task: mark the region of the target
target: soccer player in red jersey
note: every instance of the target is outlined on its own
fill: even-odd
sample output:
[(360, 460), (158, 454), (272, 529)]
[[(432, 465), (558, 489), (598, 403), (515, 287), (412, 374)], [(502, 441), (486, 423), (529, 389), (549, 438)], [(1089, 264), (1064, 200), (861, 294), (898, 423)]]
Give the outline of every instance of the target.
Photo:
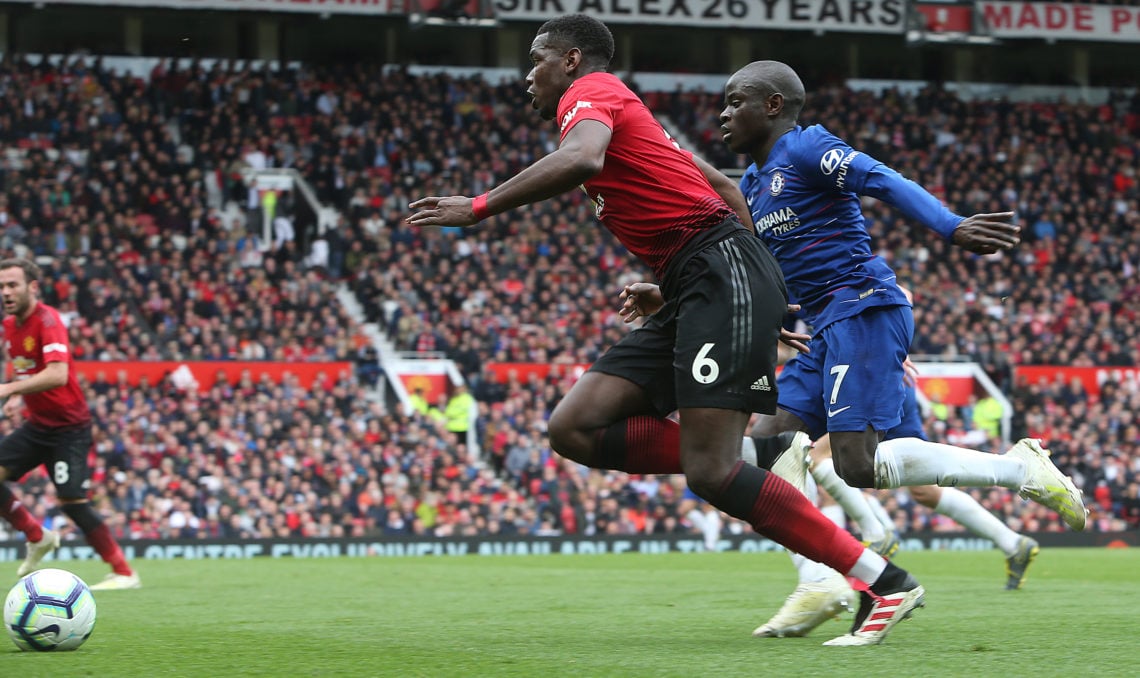
[[(909, 574), (870, 551), (820, 513), (796, 488), (775, 474), (741, 461), (741, 440), (752, 412), (772, 413), (776, 406), (776, 353), (782, 327), (787, 301), (783, 278), (771, 254), (754, 234), (747, 204), (732, 181), (678, 146), (635, 94), (608, 70), (614, 49), (613, 37), (604, 23), (580, 13), (552, 19), (540, 27), (529, 52), (533, 67), (526, 79), (533, 106), (545, 119), (558, 119), (560, 147), (483, 196), (424, 197), (412, 203), (408, 224), (423, 226), (469, 226), (486, 217), (582, 187), (593, 202), (597, 218), (628, 249), (653, 269), (667, 303), (647, 323), (612, 346), (576, 383), (552, 414), (548, 426), (551, 446), (562, 455), (590, 467), (644, 474), (684, 473), (691, 490), (719, 509), (751, 524), (756, 531), (793, 550), (864, 583), (875, 596), (876, 641), (923, 602), (924, 590)], [(788, 452), (803, 455), (805, 448), (793, 440)], [(675, 409), (680, 423), (665, 418)]]
[(11, 381), (0, 384), (0, 398), (5, 416), (12, 418), (23, 416), (27, 419), (12, 433), (0, 441), (0, 515), (28, 538), (27, 557), (17, 571), (21, 577), (36, 569), (43, 557), (59, 546), (59, 533), (42, 527), (14, 496), (5, 481), (19, 478), (40, 465), (46, 466), (63, 511), (83, 532), (87, 541), (112, 568), (112, 573), (91, 588), (95, 590), (140, 588), (140, 581), (105, 524), (88, 502), (89, 472), (87, 457), (93, 443), (91, 414), (74, 372), (67, 331), (57, 310), (38, 301), (42, 272), (37, 264), (24, 259), (0, 260), (0, 296), (4, 308), (3, 331)]

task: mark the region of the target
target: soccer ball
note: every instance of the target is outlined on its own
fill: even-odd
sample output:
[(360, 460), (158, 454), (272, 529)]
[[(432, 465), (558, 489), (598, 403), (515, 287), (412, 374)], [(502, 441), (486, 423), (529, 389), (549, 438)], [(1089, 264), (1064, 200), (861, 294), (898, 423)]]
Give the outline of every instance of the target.
[(42, 569), (23, 577), (8, 593), (4, 606), (3, 620), (10, 637), (21, 650), (50, 651), (74, 650), (81, 646), (91, 634), (96, 620), (96, 606), (94, 598), (87, 585), (72, 573), (58, 569)]

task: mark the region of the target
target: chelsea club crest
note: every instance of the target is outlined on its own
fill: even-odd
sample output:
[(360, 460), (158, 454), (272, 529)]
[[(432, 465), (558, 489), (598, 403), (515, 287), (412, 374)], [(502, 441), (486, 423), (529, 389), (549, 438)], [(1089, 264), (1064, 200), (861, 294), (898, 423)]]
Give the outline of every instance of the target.
[(773, 196), (779, 195), (783, 190), (785, 183), (785, 179), (782, 173), (778, 171), (775, 171), (772, 176), (770, 186), (770, 195)]

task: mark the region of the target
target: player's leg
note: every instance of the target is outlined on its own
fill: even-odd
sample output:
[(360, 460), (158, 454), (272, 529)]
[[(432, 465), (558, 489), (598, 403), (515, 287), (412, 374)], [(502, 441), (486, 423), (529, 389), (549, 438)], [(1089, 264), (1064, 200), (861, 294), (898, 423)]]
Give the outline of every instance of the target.
[[(886, 557), (891, 557), (898, 549), (898, 542), (893, 531), (886, 527), (875, 513), (866, 496), (861, 490), (852, 487), (845, 482), (835, 470), (831, 442), (833, 434), (828, 434), (819, 439), (812, 449), (811, 476), (843, 509), (859, 528), (863, 542), (878, 553)], [(834, 434), (842, 437), (844, 433)]]
[[(778, 611), (767, 621), (753, 631), (753, 637), (798, 637), (806, 635), (828, 620), (836, 618), (844, 611), (853, 611), (856, 603), (856, 596), (846, 578), (831, 568), (793, 552), (788, 552), (797, 571), (798, 584)], [(827, 507), (820, 507), (821, 513), (843, 530), (847, 520), (839, 506), (832, 503)], [(814, 481), (808, 475), (805, 494), (814, 505), (819, 505), (818, 489)]]
[[(786, 363), (778, 379), (778, 409), (774, 415), (758, 415), (749, 435), (744, 437), (744, 453), (742, 457), (746, 462), (769, 469), (803, 491), (813, 505), (818, 504), (818, 493), (815, 481), (807, 471), (807, 466), (815, 452), (806, 433), (799, 433), (807, 443), (807, 460), (796, 444), (780, 445), (778, 436), (787, 436), (787, 431), (803, 432), (822, 429), (822, 420), (815, 411), (822, 382), (819, 375), (819, 352), (824, 349), (813, 342), (812, 353), (796, 356)], [(853, 609), (856, 597), (846, 578), (833, 569), (793, 551), (788, 551), (798, 577), (797, 585), (773, 616), (753, 631), (753, 637), (798, 637), (806, 635), (821, 624), (847, 609)], [(842, 530), (846, 521), (841, 509), (833, 505), (834, 512), (820, 511)]]
[(983, 507), (970, 495), (957, 489), (926, 485), (908, 489), (916, 502), (952, 519), (973, 533), (991, 540), (1005, 554), (1007, 563), (1007, 589), (1013, 590), (1021, 587), (1028, 568), (1040, 550), (1036, 540), (1021, 535), (1011, 529), (1003, 522)]
[(769, 253), (752, 237), (725, 240), (697, 255), (685, 271), (694, 273), (689, 280), (683, 276), (678, 285), (674, 384), (681, 426), (681, 463), (691, 489), (715, 507), (750, 524), (756, 531), (793, 551), (865, 583), (878, 597), (873, 600), (867, 595), (867, 611), (845, 643), (870, 644), (879, 643), (892, 626), (923, 602), (924, 590), (910, 575), (867, 549), (825, 517), (804, 494), (773, 473), (746, 463), (740, 458), (740, 440), (752, 412), (775, 413), (776, 391), (756, 386), (775, 383), (776, 348), (785, 308), (784, 294), (773, 294), (781, 280)]
[(83, 533), (88, 544), (92, 546), (104, 561), (113, 569), (102, 581), (91, 586), (91, 590), (133, 589), (142, 587), (139, 576), (130, 566), (122, 550), (103, 520), (86, 499), (61, 500), (61, 509)]
[(1059, 512), (1073, 529), (1083, 529), (1086, 514), (1079, 490), (1048, 460), (1048, 454), (1035, 440), (1022, 440), (1003, 456), (925, 441), (920, 438), (898, 438), (878, 444), (879, 435), (898, 425), (906, 388), (902, 366), (913, 330), (913, 319), (910, 307), (885, 307), (832, 323), (821, 333), (830, 348), (823, 371), (828, 409), (828, 429), (831, 433), (836, 472), (851, 486), (866, 488), (887, 488), (932, 484), (943, 486), (1001, 486), (1020, 491), (1021, 495)]
[(910, 493), (916, 502), (952, 519), (975, 534), (991, 540), (1007, 557), (1017, 552), (1020, 535), (1012, 530), (968, 494), (954, 488), (944, 488), (932, 485), (909, 488)]
[(563, 456), (592, 468), (611, 469), (634, 473), (668, 474), (681, 473), (678, 423), (664, 417), (675, 408), (671, 394), (673, 329), (668, 320), (674, 308), (667, 305), (642, 328), (629, 334), (606, 352), (575, 384), (555, 408), (548, 423), (548, 432), (552, 449)]
[[(748, 419), (747, 413), (713, 408), (682, 408), (680, 412), (681, 434), (681, 459), (688, 482), (693, 491), (714, 506), (734, 517), (746, 521), (759, 533), (810, 559), (864, 582), (874, 591), (906, 580), (906, 574), (869, 550), (823, 515), (803, 494), (773, 473), (745, 463), (738, 456), (738, 440)], [(884, 576), (889, 581), (879, 582)]]
[(899, 547), (898, 538), (898, 528), (876, 494), (868, 491), (864, 493), (865, 501), (871, 512), (882, 528), (885, 535), (885, 546), (889, 551), (889, 553), (882, 553), (888, 557), (892, 557), (897, 551)]
[(1084, 530), (1087, 515), (1082, 496), (1069, 477), (1065, 476), (1049, 458), (1051, 454), (1035, 439), (1022, 439), (1002, 456), (926, 441), (919, 438), (900, 438), (882, 443), (877, 451), (875, 465), (876, 472), (875, 485), (882, 488), (931, 484), (942, 486), (985, 487), (997, 485), (1016, 491), (1024, 498), (1032, 500), (1058, 513), (1073, 530)]
[[(825, 391), (828, 347), (826, 335), (819, 334), (811, 341), (811, 353), (798, 355), (785, 365), (779, 379), (779, 398), (780, 410), (775, 417), (760, 417), (752, 431), (753, 436), (769, 435), (783, 427), (793, 425), (818, 437), (811, 449), (811, 477), (837, 501), (840, 521), (845, 510), (859, 526), (867, 545), (885, 547), (885, 533), (871, 512), (862, 492), (849, 486), (836, 474), (832, 460), (830, 436), (826, 434), (828, 411), (820, 394)], [(846, 582), (819, 575), (833, 571), (817, 564), (797, 554), (792, 559), (799, 575), (799, 583), (780, 609), (768, 622), (756, 629), (754, 635), (767, 637), (805, 634), (831, 617), (849, 598), (849, 590), (845, 592)], [(897, 540), (892, 546), (897, 549)]]
[(832, 367), (828, 367), (831, 348), (826, 334), (821, 334), (812, 339), (810, 353), (798, 355), (785, 364), (779, 378), (779, 410), (774, 417), (760, 417), (751, 433), (755, 439), (770, 434), (786, 426), (806, 431), (817, 439), (811, 450), (811, 474), (815, 481), (832, 496), (859, 527), (865, 543), (873, 544), (877, 551), (889, 556), (892, 552), (886, 542), (887, 534), (870, 511), (862, 492), (846, 484), (835, 471), (830, 438), (826, 433), (829, 417), (829, 411), (820, 395), (827, 387), (825, 376)]
[[(676, 409), (673, 362), (678, 300), (671, 300), (635, 332), (630, 333), (608, 350), (575, 384), (553, 411), (548, 426), (552, 450), (585, 466), (637, 473), (667, 474), (681, 473), (678, 423), (664, 417)], [(773, 456), (794, 448), (804, 452), (808, 443), (806, 437), (795, 437), (794, 432), (761, 442), (765, 450), (774, 446), (780, 448)], [(794, 476), (795, 469), (789, 461), (789, 476)], [(799, 488), (805, 473), (801, 468)]]
[(86, 499), (89, 483), (88, 453), (93, 443), (90, 425), (78, 428), (60, 429), (39, 433), (51, 442), (52, 452), (47, 463), (47, 468), (61, 505), (61, 510), (83, 533), (87, 542), (113, 570), (102, 582), (90, 586), (94, 590), (140, 588), (139, 577), (130, 566), (119, 545), (102, 519)]
[(21, 577), (37, 569), (44, 558), (59, 546), (60, 540), (59, 534), (42, 526), (19, 500), (9, 486), (9, 479), (16, 480), (38, 465), (42, 456), (26, 426), (21, 426), (0, 441), (0, 516), (17, 530), (23, 532), (27, 541), (26, 556), (16, 571)]

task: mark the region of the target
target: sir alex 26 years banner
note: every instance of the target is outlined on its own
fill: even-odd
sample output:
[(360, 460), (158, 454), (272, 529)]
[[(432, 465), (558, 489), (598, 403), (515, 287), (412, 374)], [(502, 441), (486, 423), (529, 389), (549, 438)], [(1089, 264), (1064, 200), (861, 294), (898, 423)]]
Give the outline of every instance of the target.
[(503, 20), (542, 21), (566, 13), (586, 13), (608, 23), (630, 23), (754, 29), (790, 29), (899, 34), (905, 29), (905, 0), (495, 0), (496, 17)]

